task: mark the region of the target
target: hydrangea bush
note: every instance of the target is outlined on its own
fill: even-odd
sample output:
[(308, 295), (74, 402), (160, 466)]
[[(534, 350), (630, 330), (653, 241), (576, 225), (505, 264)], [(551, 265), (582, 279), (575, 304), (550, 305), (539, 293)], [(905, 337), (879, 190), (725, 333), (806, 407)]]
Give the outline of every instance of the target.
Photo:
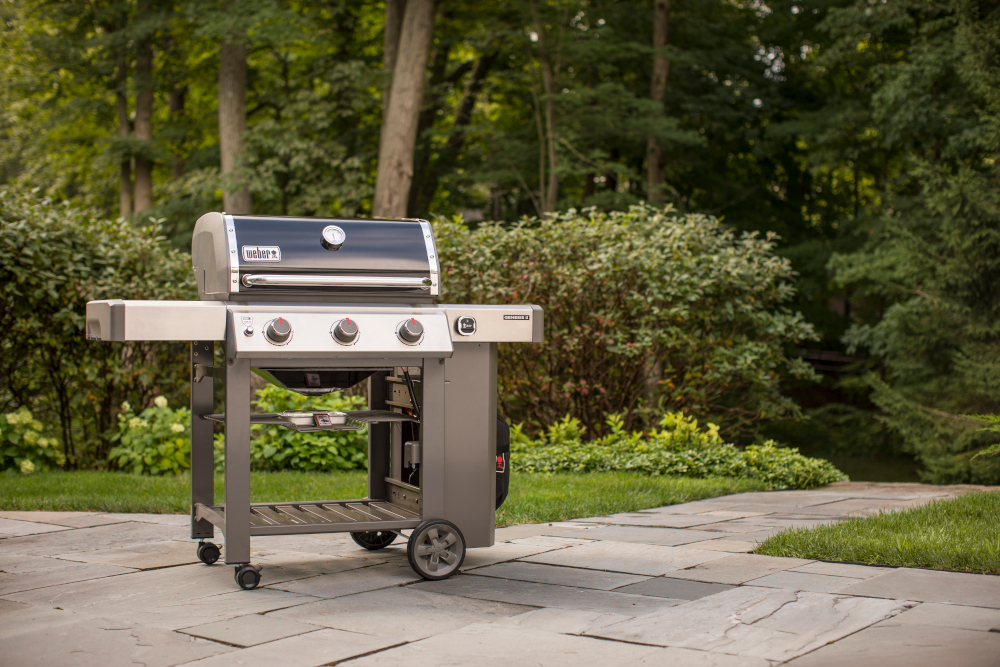
[(171, 409), (165, 397), (159, 396), (154, 399), (154, 406), (146, 409), (137, 416), (128, 402), (123, 403), (118, 418), (118, 431), (111, 439), (118, 444), (109, 451), (109, 460), (120, 469), (131, 473), (162, 474), (178, 474), (190, 468), (190, 411), (186, 408)]
[(58, 448), (58, 439), (45, 436), (43, 424), (34, 418), (32, 414), (25, 406), (14, 412), (0, 415), (0, 470), (17, 470), (27, 475), (37, 470), (47, 470), (53, 467), (62, 466), (64, 462), (64, 456)]
[(762, 480), (775, 489), (814, 487), (848, 478), (827, 461), (803, 456), (794, 448), (780, 448), (771, 440), (742, 450), (723, 441), (715, 424), (700, 426), (697, 420), (678, 413), (666, 413), (659, 422), (659, 427), (647, 432), (630, 432), (625, 429), (621, 416), (613, 415), (607, 420), (608, 433), (600, 438), (589, 442), (584, 439), (585, 428), (574, 418), (568, 416), (552, 426), (537, 439), (528, 438), (520, 424), (511, 429), (511, 465), (513, 470), (532, 472), (632, 471), (655, 475), (674, 475), (690, 477), (736, 477)]

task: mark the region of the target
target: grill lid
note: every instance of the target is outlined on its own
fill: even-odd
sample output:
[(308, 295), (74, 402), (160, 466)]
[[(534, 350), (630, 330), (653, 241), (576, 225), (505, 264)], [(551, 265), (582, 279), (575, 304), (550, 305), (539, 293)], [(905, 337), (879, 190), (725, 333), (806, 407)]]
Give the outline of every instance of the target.
[(407, 303), (427, 303), (439, 294), (439, 274), (436, 248), (430, 224), (425, 221), (355, 220), (312, 218), (241, 216), (207, 213), (196, 222), (192, 243), (192, 257), (201, 299), (235, 301), (353, 301)]

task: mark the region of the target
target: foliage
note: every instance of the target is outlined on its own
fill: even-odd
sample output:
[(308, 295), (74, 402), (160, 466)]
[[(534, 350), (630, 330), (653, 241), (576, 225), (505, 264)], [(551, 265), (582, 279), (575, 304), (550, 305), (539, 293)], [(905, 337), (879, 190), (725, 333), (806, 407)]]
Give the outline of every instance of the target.
[(998, 440), (967, 413), (996, 413), (1000, 407), (1000, 268), (995, 259), (1000, 250), (1000, 166), (995, 159), (1000, 140), (1000, 67), (995, 56), (1000, 50), (1000, 9), (993, 2), (932, 2), (912, 1), (845, 9), (831, 14), (828, 25), (837, 42), (827, 58), (842, 64), (865, 64), (866, 118), (879, 149), (895, 151), (900, 168), (884, 180), (880, 203), (859, 219), (857, 231), (864, 244), (856, 253), (837, 255), (831, 263), (837, 282), (871, 305), (855, 314), (855, 323), (844, 337), (850, 351), (865, 351), (870, 357), (867, 385), (885, 423), (925, 467), (928, 482), (1000, 482), (1000, 460), (975, 455)]
[[(367, 467), (367, 431), (324, 431), (312, 433), (302, 433), (277, 425), (252, 425), (251, 453), (252, 467), (260, 470), (341, 471)], [(270, 384), (257, 392), (254, 404), (259, 412), (277, 413), (287, 411), (341, 411), (362, 409), (368, 402), (363, 396), (345, 396), (339, 391), (317, 397), (307, 397)]]
[(64, 463), (63, 455), (58, 449), (58, 440), (44, 435), (44, 425), (35, 419), (27, 408), (22, 407), (14, 412), (0, 415), (0, 470), (17, 470), (26, 475), (36, 471), (45, 471)]
[(782, 378), (814, 378), (813, 371), (800, 360), (786, 357), (784, 346), (815, 337), (813, 328), (785, 306), (794, 293), (790, 263), (774, 256), (774, 237), (734, 233), (714, 219), (637, 205), (622, 213), (571, 210), (541, 219), (527, 219), (510, 228), (492, 224), (470, 230), (458, 221), (438, 220), (435, 232), (443, 261), (442, 300), (461, 303), (535, 303), (544, 307), (545, 339), (544, 344), (501, 346), (500, 396), (505, 413), (515, 420), (547, 425), (569, 413), (595, 433), (603, 432), (607, 413), (626, 413), (626, 427), (644, 427), (664, 411), (681, 411), (718, 421), (729, 434), (738, 434), (760, 420), (797, 414), (797, 406), (778, 391)]
[[(137, 416), (128, 402), (122, 404), (118, 419), (118, 430), (112, 440), (119, 444), (109, 452), (109, 459), (116, 467), (129, 473), (154, 475), (179, 474), (190, 469), (190, 411), (186, 408), (170, 408), (166, 397), (154, 398), (154, 405)], [(251, 425), (251, 465), (253, 469), (270, 471), (287, 470), (335, 472), (367, 467), (367, 434), (365, 430), (300, 433), (281, 425)], [(307, 397), (273, 385), (268, 385), (257, 391), (253, 404), (259, 412), (278, 413), (286, 411), (340, 411), (357, 409), (365, 405), (366, 399), (337, 392), (317, 397)], [(223, 432), (214, 435), (215, 470), (222, 471), (224, 464), (225, 438)]]
[(850, 519), (829, 525), (785, 530), (768, 538), (757, 547), (756, 552), (773, 556), (801, 558), (998, 574), (1000, 565), (1000, 492), (973, 492), (956, 498), (932, 501), (924, 506), (903, 511), (880, 511), (878, 515)]
[(715, 424), (701, 428), (695, 419), (676, 413), (668, 413), (660, 420), (660, 427), (647, 433), (626, 431), (619, 415), (609, 418), (610, 433), (589, 443), (583, 440), (584, 429), (578, 421), (569, 417), (549, 427), (547, 433), (535, 440), (528, 438), (518, 425), (511, 430), (511, 469), (532, 472), (561, 472), (618, 471), (639, 472), (651, 475), (683, 476), (699, 478), (718, 477), (748, 478), (760, 481), (770, 488), (810, 488), (845, 479), (844, 475), (826, 461), (804, 457), (795, 448), (780, 448), (770, 441), (741, 450), (723, 441)]
[(144, 407), (160, 392), (175, 400), (186, 390), (186, 345), (174, 343), (95, 344), (84, 339), (85, 310), (88, 300), (110, 298), (139, 299), (181, 299), (195, 296), (189, 258), (164, 248), (155, 226), (138, 231), (123, 221), (108, 221), (97, 213), (25, 194), (0, 190), (0, 304), (0, 407), (25, 406), (42, 423), (58, 424), (63, 453), (69, 467), (104, 463), (117, 422), (117, 407), (123, 402)]
[(144, 410), (137, 416), (127, 402), (122, 404), (118, 419), (118, 432), (111, 440), (120, 444), (109, 451), (108, 458), (118, 469), (135, 474), (177, 474), (190, 469), (190, 410), (182, 407), (175, 410), (169, 407), (166, 397), (159, 396), (154, 399), (154, 406)]

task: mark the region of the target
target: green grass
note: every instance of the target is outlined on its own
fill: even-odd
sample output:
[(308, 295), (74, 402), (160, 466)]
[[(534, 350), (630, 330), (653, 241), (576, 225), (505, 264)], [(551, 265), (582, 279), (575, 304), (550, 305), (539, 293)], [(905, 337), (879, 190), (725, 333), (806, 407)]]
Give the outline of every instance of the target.
[(975, 492), (952, 499), (936, 501), (924, 506), (905, 511), (883, 512), (875, 516), (853, 519), (834, 524), (811, 528), (791, 529), (772, 536), (758, 546), (756, 553), (777, 556), (987, 573), (1000, 573), (1000, 492)]
[[(699, 479), (643, 476), (635, 473), (531, 474), (513, 473), (509, 498), (497, 515), (497, 526), (555, 521), (642, 509), (747, 491), (764, 490), (763, 483), (741, 479), (717, 478)], [(81, 471), (0, 475), (0, 510), (98, 511), (103, 512), (183, 513), (189, 512), (189, 479), (186, 475), (178, 477), (153, 477), (116, 473)], [(295, 500), (325, 500), (362, 497), (366, 494), (365, 472), (329, 473), (279, 472), (264, 473), (251, 473), (251, 492), (254, 502), (275, 502)], [(223, 477), (216, 476), (216, 499), (221, 503), (224, 490)]]

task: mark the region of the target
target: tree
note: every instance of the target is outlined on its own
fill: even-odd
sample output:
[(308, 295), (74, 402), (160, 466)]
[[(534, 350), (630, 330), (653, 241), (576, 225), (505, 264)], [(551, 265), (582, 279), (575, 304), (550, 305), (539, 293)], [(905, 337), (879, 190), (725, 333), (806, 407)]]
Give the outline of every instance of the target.
[[(654, 0), (653, 44), (654, 54), (650, 97), (654, 102), (662, 104), (666, 88), (666, 84), (669, 73), (670, 62), (664, 51), (669, 42), (670, 0)], [(650, 136), (648, 140), (647, 157), (647, 192), (650, 202), (660, 203), (664, 200), (662, 194), (663, 172), (661, 167), (662, 149), (655, 136)]]
[(235, 186), (237, 165), (243, 151), (242, 136), (246, 130), (247, 46), (245, 34), (235, 33), (220, 45), (220, 60), (218, 86), (219, 141), (221, 161), (221, 173), (224, 180), (223, 207), (225, 211), (235, 214), (252, 214), (252, 200), (249, 188), (245, 185)]
[(378, 168), (372, 212), (374, 216), (396, 218), (405, 216), (413, 174), (414, 148), (423, 94), (426, 65), (434, 29), (435, 0), (407, 0), (400, 32), (400, 38), (386, 115), (383, 120), (378, 159)]

